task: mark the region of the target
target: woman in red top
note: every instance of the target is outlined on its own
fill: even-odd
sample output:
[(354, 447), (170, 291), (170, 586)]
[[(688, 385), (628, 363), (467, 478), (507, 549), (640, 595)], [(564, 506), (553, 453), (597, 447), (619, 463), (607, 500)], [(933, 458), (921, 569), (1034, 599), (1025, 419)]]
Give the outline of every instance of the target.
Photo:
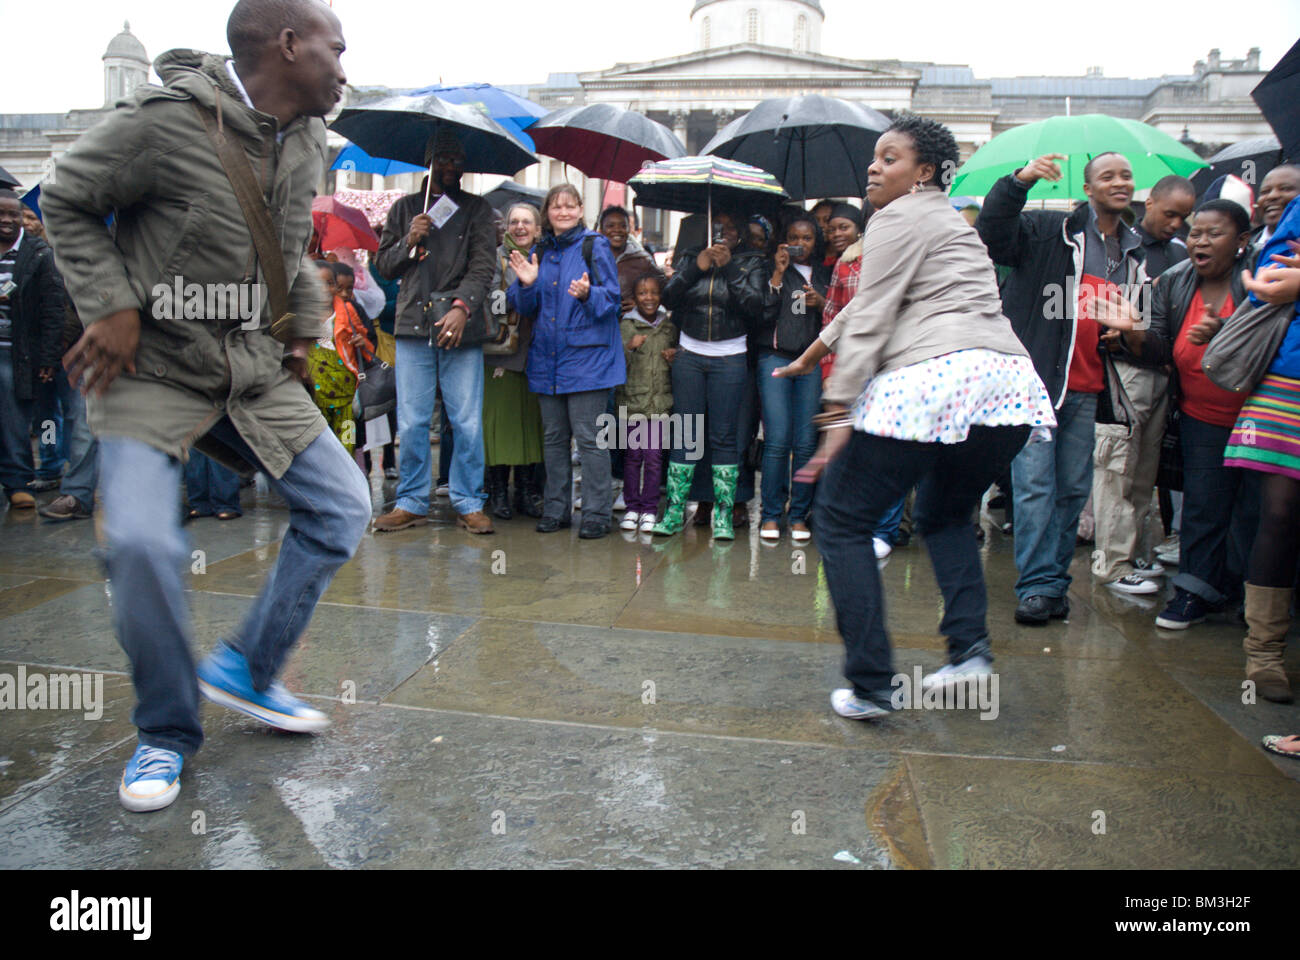
[(1245, 295), (1240, 275), (1250, 256), (1248, 214), (1238, 203), (1218, 198), (1201, 205), (1193, 219), (1187, 243), (1190, 258), (1160, 274), (1153, 291), (1151, 329), (1145, 334), (1125, 333), (1125, 341), (1138, 347), (1146, 360), (1173, 364), (1181, 419), (1181, 438), (1184, 462), (1184, 493), (1181, 571), (1173, 581), (1176, 594), (1156, 620), (1157, 627), (1180, 630), (1205, 620), (1207, 614), (1239, 600), (1258, 518), (1258, 480), (1250, 471), (1223, 466), (1224, 450), (1245, 397), (1219, 388), (1201, 371), (1201, 359), (1209, 342)]

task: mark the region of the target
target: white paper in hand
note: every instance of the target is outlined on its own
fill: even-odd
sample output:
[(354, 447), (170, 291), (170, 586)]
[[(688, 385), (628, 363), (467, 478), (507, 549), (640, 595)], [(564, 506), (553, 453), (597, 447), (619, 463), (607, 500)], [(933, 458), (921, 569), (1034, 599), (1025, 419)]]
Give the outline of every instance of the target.
[(436, 203), (431, 206), (428, 213), (435, 228), (440, 229), (452, 218), (459, 209), (458, 205), (444, 193)]

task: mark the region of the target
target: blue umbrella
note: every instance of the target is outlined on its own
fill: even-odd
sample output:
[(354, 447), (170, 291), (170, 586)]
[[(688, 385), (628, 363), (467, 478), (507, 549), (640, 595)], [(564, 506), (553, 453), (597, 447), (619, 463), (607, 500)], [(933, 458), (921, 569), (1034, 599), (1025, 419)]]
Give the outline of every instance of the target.
[(408, 95), (419, 96), (434, 95), (446, 101), (472, 107), (488, 116), (514, 135), (531, 152), (535, 151), (534, 143), (524, 130), (548, 113), (547, 109), (525, 98), (490, 84), (478, 83), (458, 85), (433, 86), (407, 91)]
[(347, 170), (380, 175), (385, 177), (410, 172), (421, 173), (426, 168), (400, 161), (386, 159), (372, 156), (354, 144), (350, 144), (341, 151), (330, 169), (335, 170)]

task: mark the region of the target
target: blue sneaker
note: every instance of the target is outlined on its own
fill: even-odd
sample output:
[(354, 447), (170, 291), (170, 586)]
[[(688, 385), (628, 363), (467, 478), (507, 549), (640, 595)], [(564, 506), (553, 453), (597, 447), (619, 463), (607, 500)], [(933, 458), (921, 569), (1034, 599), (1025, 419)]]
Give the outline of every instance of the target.
[(143, 812), (161, 809), (171, 804), (179, 794), (180, 786), (179, 778), (183, 763), (182, 754), (162, 748), (139, 744), (125, 768), (119, 788), (119, 800), (128, 811)]
[(831, 698), (831, 706), (838, 715), (851, 719), (873, 720), (888, 716), (892, 711), (883, 708), (872, 701), (856, 696), (851, 688), (844, 688), (833, 691)]
[(1181, 588), (1176, 588), (1175, 595), (1163, 612), (1156, 617), (1156, 627), (1169, 630), (1184, 630), (1193, 625), (1205, 622), (1210, 611), (1209, 605), (1199, 597)]
[(312, 708), (292, 695), (278, 681), (260, 693), (254, 689), (245, 656), (222, 642), (197, 668), (200, 691), (206, 699), (251, 716), (275, 728), (293, 732), (316, 732), (328, 727), (329, 721), (325, 714)]

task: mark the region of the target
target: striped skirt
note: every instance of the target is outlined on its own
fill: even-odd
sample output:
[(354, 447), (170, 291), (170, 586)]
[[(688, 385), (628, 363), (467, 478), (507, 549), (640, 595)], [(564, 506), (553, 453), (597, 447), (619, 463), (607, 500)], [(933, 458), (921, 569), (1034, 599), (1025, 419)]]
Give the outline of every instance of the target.
[(1300, 479), (1300, 380), (1269, 373), (1258, 385), (1243, 406), (1224, 452), (1224, 465), (1278, 474)]

